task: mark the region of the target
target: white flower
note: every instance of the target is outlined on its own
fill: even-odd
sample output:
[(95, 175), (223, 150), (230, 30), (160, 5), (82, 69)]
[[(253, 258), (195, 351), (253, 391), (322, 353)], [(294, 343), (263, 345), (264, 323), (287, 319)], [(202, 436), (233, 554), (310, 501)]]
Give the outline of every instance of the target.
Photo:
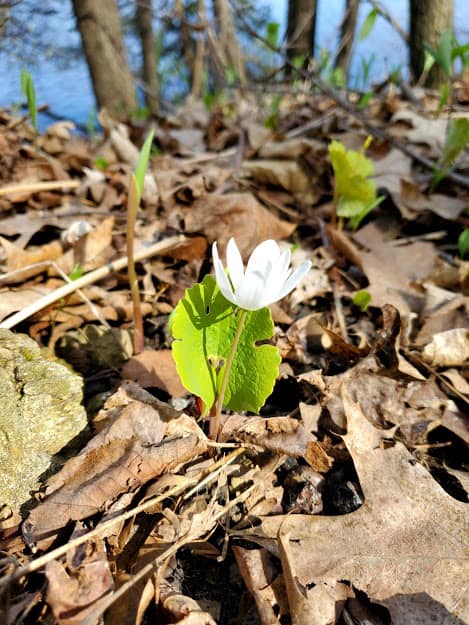
[(228, 243), (226, 253), (229, 279), (219, 257), (216, 241), (213, 245), (212, 250), (216, 280), (221, 291), (225, 298), (239, 308), (252, 311), (260, 309), (281, 299), (294, 289), (311, 267), (311, 261), (306, 261), (292, 273), (292, 269), (289, 267), (291, 255), (289, 248), (281, 252), (277, 243), (272, 240), (267, 240), (259, 244), (253, 251), (250, 257), (245, 272), (242, 259), (235, 241), (232, 237)]

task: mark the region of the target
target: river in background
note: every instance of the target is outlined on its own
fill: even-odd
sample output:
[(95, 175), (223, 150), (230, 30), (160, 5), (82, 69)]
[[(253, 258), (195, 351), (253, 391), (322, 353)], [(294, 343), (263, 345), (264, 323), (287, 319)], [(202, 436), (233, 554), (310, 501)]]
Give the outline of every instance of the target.
[[(38, 104), (47, 103), (55, 115), (85, 124), (93, 116), (95, 108), (94, 98), (85, 60), (79, 52), (72, 53), (66, 63), (53, 52), (45, 51), (42, 58), (27, 59), (26, 64), (34, 79)], [(370, 34), (364, 41), (355, 43), (351, 69), (351, 85), (363, 88), (363, 75), (362, 58), (371, 64), (369, 70), (369, 82), (379, 82), (395, 69), (401, 67), (405, 76), (407, 71), (407, 48), (401, 38), (382, 17), (378, 17)], [(28, 24), (29, 29), (41, 29), (45, 41), (54, 42), (59, 46), (71, 50), (79, 48), (79, 37), (75, 29), (71, 5), (68, 1), (53, 4), (58, 13), (47, 17), (35, 15), (33, 9)], [(337, 43), (338, 27), (343, 14), (344, 0), (318, 0), (317, 35), (317, 48), (321, 50), (335, 50)], [(9, 106), (21, 100), (19, 83), (20, 71), (25, 62), (20, 53), (0, 51), (0, 106)], [(469, 0), (455, 0), (455, 23), (456, 35), (460, 42), (467, 42), (469, 38)], [(381, 0), (403, 29), (408, 30), (407, 0)], [(259, 5), (270, 6), (271, 20), (279, 22), (284, 31), (287, 6), (287, 0), (271, 0), (271, 2), (259, 2)], [(170, 97), (180, 91), (181, 79), (179, 75), (172, 76), (165, 70), (165, 96)], [(138, 64), (138, 53), (134, 42), (127, 41), (131, 66)], [(371, 7), (367, 2), (362, 2), (359, 15), (358, 30)], [(43, 117), (40, 122), (43, 127), (51, 121)]]

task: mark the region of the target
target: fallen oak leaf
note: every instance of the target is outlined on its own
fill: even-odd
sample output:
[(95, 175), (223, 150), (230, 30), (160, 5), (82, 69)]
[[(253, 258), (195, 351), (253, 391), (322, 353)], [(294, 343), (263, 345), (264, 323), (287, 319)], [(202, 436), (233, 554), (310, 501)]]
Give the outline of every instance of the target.
[(353, 403), (348, 394), (342, 391), (348, 429), (344, 440), (353, 458), (366, 502), (353, 513), (341, 516), (327, 517), (299, 515), (263, 517), (260, 526), (239, 533), (243, 538), (252, 539), (279, 556), (278, 531), (290, 534), (290, 548), (298, 581), (305, 587), (311, 584), (332, 584), (347, 579), (354, 587), (366, 592), (370, 599), (387, 607), (393, 623), (412, 625), (416, 623), (416, 611), (422, 622), (435, 621), (460, 624), (469, 618), (469, 600), (466, 590), (469, 568), (465, 536), (467, 506), (449, 496), (399, 442), (388, 448), (381, 447), (388, 432), (374, 428), (366, 419), (359, 404)]
[(206, 438), (192, 418), (173, 410), (170, 421), (165, 422), (165, 407), (169, 410), (169, 406), (160, 402), (140, 388), (139, 393), (144, 402), (122, 389), (108, 399), (104, 408), (97, 417), (97, 421), (107, 419), (103, 428), (85, 447), (78, 455), (69, 459), (61, 470), (48, 481), (45, 500), (31, 511), (23, 525), (23, 534), (28, 544), (35, 543), (42, 549), (46, 548), (53, 540), (56, 533), (69, 522), (83, 519), (98, 512), (104, 512), (123, 493), (135, 491), (145, 483), (206, 450)]

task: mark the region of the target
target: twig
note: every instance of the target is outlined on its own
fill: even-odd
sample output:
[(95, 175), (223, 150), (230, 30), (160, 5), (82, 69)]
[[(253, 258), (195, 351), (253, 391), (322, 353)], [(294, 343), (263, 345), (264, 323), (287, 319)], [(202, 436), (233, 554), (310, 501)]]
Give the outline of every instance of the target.
[[(27, 307), (4, 320), (0, 324), (0, 329), (10, 329), (44, 308), (76, 291), (102, 279), (111, 273), (118, 271), (127, 266), (128, 262), (127, 256), (119, 259), (88, 273), (80, 278), (49, 293)], [(138, 250), (135, 254), (135, 260), (139, 261), (164, 252), (177, 246), (183, 243), (187, 240), (185, 236), (180, 235), (167, 238), (148, 247)]]
[(187, 481), (183, 484), (178, 484), (163, 493), (152, 498), (137, 506), (102, 523), (92, 530), (47, 553), (20, 567), (13, 573), (0, 579), (0, 589), (16, 581), (25, 576), (42, 568), (49, 562), (61, 556), (92, 538), (101, 534), (118, 523), (134, 517), (141, 512), (150, 509), (157, 503), (167, 498), (171, 498), (180, 494), (188, 487), (199, 483), (205, 474), (213, 473), (224, 467), (232, 462), (246, 450), (243, 448), (238, 448), (227, 456), (220, 459), (207, 469), (199, 472), (193, 478), (186, 478)]
[(23, 183), (8, 185), (0, 189), (0, 196), (3, 196), (16, 193), (21, 193), (25, 192), (34, 193), (42, 191), (48, 191), (52, 190), (65, 189), (69, 190), (78, 188), (80, 185), (80, 181), (74, 180), (63, 180), (61, 181), (53, 181), (41, 182)]
[(396, 31), (402, 38), (407, 44), (410, 44), (410, 38), (408, 33), (404, 31), (397, 21), (395, 20), (385, 7), (375, 0), (367, 0), (378, 12)]
[[(435, 161), (426, 158), (399, 142), (382, 130), (369, 122), (365, 115), (360, 111), (351, 103), (337, 90), (319, 76), (313, 71), (295, 67), (292, 63), (286, 61), (285, 66), (300, 75), (302, 79), (311, 81), (312, 84), (335, 101), (339, 106), (356, 119), (361, 122), (366, 130), (378, 139), (388, 142), (391, 146), (399, 150), (421, 165), (433, 172), (438, 167)], [(256, 38), (273, 51), (279, 53), (279, 49), (274, 46), (265, 38), (251, 28), (240, 11), (237, 12), (238, 17), (250, 35)], [(465, 188), (469, 189), (469, 178), (450, 170), (445, 179), (449, 179)]]
[[(112, 594), (104, 598), (82, 623), (82, 625), (94, 625), (99, 617), (114, 603), (140, 581), (144, 579), (153, 572), (164, 562), (177, 553), (177, 551), (189, 541), (193, 540), (192, 536), (188, 538), (183, 536), (174, 543), (164, 552), (142, 568), (128, 581), (123, 584)], [(249, 497), (253, 490), (258, 486), (255, 482), (242, 493), (232, 500), (220, 511), (213, 515), (212, 519), (214, 523), (227, 514), (228, 511)]]

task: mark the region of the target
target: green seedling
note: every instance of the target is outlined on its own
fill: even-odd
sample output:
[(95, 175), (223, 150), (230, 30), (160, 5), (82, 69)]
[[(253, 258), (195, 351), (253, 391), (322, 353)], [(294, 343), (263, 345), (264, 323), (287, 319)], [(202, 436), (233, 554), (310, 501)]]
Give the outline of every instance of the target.
[(446, 177), (459, 156), (469, 143), (469, 120), (466, 118), (453, 118), (448, 123), (446, 137), (442, 152), (433, 176), (432, 185), (432, 190), (434, 190), (441, 180)]
[(365, 290), (361, 290), (354, 294), (353, 300), (353, 304), (360, 308), (361, 312), (365, 312), (369, 306), (371, 302), (371, 296), (369, 292)]
[(135, 270), (134, 249), (134, 242), (136, 218), (140, 206), (140, 202), (143, 191), (145, 175), (148, 164), (154, 132), (151, 130), (147, 137), (141, 150), (139, 158), (134, 174), (131, 175), (128, 199), (127, 224), (126, 238), (128, 262), (128, 276), (132, 299), (134, 320), (134, 352), (139, 353), (143, 351), (144, 345), (143, 319), (141, 309), (137, 275)]
[(82, 265), (78, 263), (76, 263), (73, 268), (70, 274), (69, 275), (69, 279), (72, 281), (78, 280), (80, 278), (84, 275), (85, 271)]
[(98, 156), (94, 161), (93, 166), (97, 169), (99, 169), (103, 171), (107, 169), (109, 167), (109, 163), (106, 158), (102, 157), (103, 156)]
[(282, 94), (275, 94), (271, 100), (269, 113), (264, 121), (264, 126), (271, 130), (275, 130), (278, 125), (280, 106), (282, 99)]
[(363, 154), (369, 142), (365, 142), (361, 151), (347, 150), (343, 143), (333, 140), (329, 146), (329, 152), (334, 172), (334, 203), (335, 215), (340, 218), (340, 223), (345, 218), (349, 219), (348, 223), (352, 229), (356, 229), (367, 214), (383, 201), (384, 196), (377, 196), (375, 182), (369, 178), (373, 173), (373, 163)]
[(277, 348), (267, 343), (273, 337), (274, 328), (269, 305), (287, 295), (300, 281), (311, 267), (311, 262), (307, 261), (291, 274), (290, 263), (291, 254), (288, 248), (281, 252), (275, 240), (264, 241), (255, 248), (245, 270), (241, 256), (233, 238), (227, 245), (227, 271), (218, 256), (217, 243), (213, 244), (213, 259), (216, 278), (209, 275), (200, 283), (187, 290), (184, 297), (180, 300), (171, 318), (170, 323), (173, 339), (172, 350), (178, 373), (184, 386), (202, 400), (203, 416), (211, 414), (210, 435), (215, 440), (218, 435), (222, 406), (236, 411), (247, 410), (257, 413), (273, 390), (281, 359)]
[(462, 259), (464, 259), (469, 250), (469, 229), (467, 228), (459, 235), (458, 240), (458, 248), (459, 254)]
[(368, 37), (372, 30), (376, 21), (377, 15), (378, 17), (379, 12), (376, 8), (372, 8), (366, 17), (359, 32), (359, 41), (363, 41)]
[(38, 131), (37, 120), (37, 113), (36, 94), (33, 80), (30, 72), (25, 69), (22, 69), (20, 78), (21, 84), (21, 89), (22, 93), (26, 98), (29, 114), (30, 119), (36, 135)]

